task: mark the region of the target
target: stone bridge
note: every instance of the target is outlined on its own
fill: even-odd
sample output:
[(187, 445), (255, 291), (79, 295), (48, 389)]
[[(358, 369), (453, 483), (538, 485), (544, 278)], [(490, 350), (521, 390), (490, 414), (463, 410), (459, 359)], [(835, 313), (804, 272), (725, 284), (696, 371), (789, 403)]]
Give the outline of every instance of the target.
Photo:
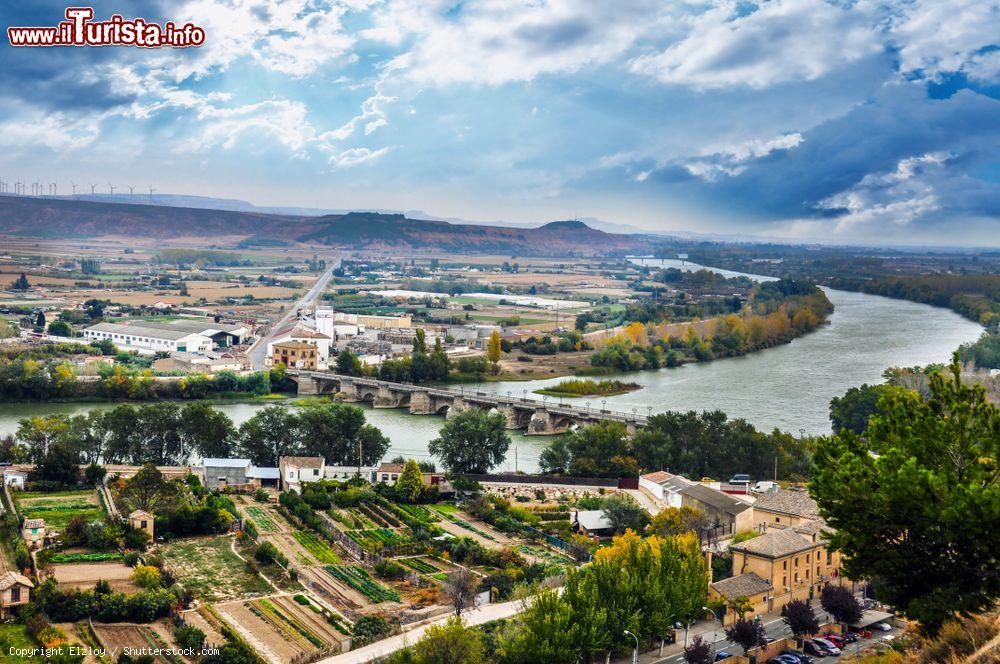
[(346, 376), (328, 372), (289, 370), (286, 374), (298, 384), (298, 395), (330, 395), (343, 402), (370, 402), (374, 408), (405, 408), (414, 415), (443, 415), (450, 417), (472, 408), (500, 412), (506, 419), (508, 429), (524, 431), (527, 435), (550, 435), (604, 421), (617, 421), (625, 424), (631, 437), (637, 428), (645, 425), (647, 417), (643, 415), (558, 403), (553, 400), (528, 398), (524, 391), (520, 397), (460, 388), (444, 388), (383, 381), (371, 378)]

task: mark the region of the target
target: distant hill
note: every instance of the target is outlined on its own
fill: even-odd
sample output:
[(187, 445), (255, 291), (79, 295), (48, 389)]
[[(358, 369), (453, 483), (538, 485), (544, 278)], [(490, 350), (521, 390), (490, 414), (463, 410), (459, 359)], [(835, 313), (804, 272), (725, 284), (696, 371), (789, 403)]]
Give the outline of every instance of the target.
[(507, 253), (525, 255), (616, 255), (650, 251), (654, 237), (607, 233), (590, 227), (579, 221), (555, 221), (536, 228), (520, 228), (452, 223), (445, 221), (407, 218), (403, 215), (362, 212), (316, 216), (283, 215), (187, 207), (100, 202), (59, 198), (40, 198), (0, 196), (0, 234), (44, 238), (130, 237), (147, 239), (212, 238), (213, 244), (224, 243), (245, 246), (267, 246), (277, 243), (317, 243), (339, 248), (380, 250), (395, 249), (438, 250), (467, 253)]

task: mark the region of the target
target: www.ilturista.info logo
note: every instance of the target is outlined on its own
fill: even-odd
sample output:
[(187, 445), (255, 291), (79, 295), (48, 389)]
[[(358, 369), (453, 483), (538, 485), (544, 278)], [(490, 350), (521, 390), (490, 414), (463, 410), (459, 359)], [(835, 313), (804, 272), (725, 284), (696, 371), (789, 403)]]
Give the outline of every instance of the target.
[(198, 47), (204, 44), (206, 37), (204, 29), (189, 22), (181, 26), (169, 21), (162, 25), (141, 18), (125, 19), (122, 15), (114, 14), (106, 21), (93, 21), (95, 11), (90, 7), (70, 7), (65, 10), (65, 20), (52, 27), (7, 27), (9, 43), (16, 47), (99, 46), (132, 46), (144, 48), (175, 48)]

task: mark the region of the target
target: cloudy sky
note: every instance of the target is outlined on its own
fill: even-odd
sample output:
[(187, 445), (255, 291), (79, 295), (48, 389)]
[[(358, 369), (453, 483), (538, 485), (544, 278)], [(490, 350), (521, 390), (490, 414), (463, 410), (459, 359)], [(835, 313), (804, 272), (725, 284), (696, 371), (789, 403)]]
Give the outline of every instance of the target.
[[(0, 45), (0, 180), (58, 181), (64, 194), (71, 183), (167, 192), (242, 198), (258, 204), (414, 210), (475, 220), (538, 221), (587, 216), (659, 231), (681, 230), (850, 243), (1000, 244), (1000, 4), (994, 0), (773, 0), (768, 2), (675, 0), (452, 0), (95, 0), (98, 19), (113, 13), (200, 24), (208, 33), (205, 47), (180, 51), (126, 48), (18, 49)], [(43, 0), (4, 0), (0, 5), (2, 25), (55, 25), (67, 5)]]

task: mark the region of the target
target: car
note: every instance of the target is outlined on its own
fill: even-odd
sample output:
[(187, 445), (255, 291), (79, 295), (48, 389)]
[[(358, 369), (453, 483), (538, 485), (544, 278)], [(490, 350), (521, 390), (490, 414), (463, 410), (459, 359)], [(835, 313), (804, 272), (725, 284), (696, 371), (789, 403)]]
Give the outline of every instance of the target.
[(855, 643), (860, 639), (860, 635), (856, 632), (849, 632), (839, 635), (848, 643)]
[(750, 474), (745, 474), (739, 473), (734, 475), (729, 479), (729, 484), (745, 484), (749, 485), (751, 481)]
[(814, 638), (812, 641), (825, 650), (826, 654), (835, 655), (841, 655), (841, 649), (829, 640), (821, 638)]
[(887, 632), (892, 630), (891, 626), (884, 622), (879, 622), (872, 625), (871, 627), (873, 630), (877, 630)]
[(803, 664), (813, 664), (813, 659), (808, 655), (803, 652), (796, 650), (787, 650), (786, 653), (794, 656)]
[(715, 656), (715, 661), (717, 662), (722, 660), (727, 659), (733, 656), (730, 652), (724, 651), (718, 651)]
[(785, 661), (776, 656), (777, 657), (768, 658), (770, 659), (766, 660), (766, 664), (787, 664)]
[(808, 640), (804, 642), (803, 647), (804, 651), (809, 654), (818, 657), (823, 657), (827, 655), (826, 650)]
[(764, 636), (763, 639), (766, 644), (769, 644), (774, 642), (776, 640), (772, 637)]
[(825, 634), (822, 638), (831, 642), (839, 648), (843, 649), (848, 641), (839, 635), (831, 634)]
[(772, 481), (757, 481), (750, 490), (755, 493), (765, 493), (777, 490), (779, 487), (777, 483)]
[(786, 652), (787, 653), (782, 653), (777, 656), (777, 660), (778, 659), (785, 664), (802, 664), (798, 657)]

